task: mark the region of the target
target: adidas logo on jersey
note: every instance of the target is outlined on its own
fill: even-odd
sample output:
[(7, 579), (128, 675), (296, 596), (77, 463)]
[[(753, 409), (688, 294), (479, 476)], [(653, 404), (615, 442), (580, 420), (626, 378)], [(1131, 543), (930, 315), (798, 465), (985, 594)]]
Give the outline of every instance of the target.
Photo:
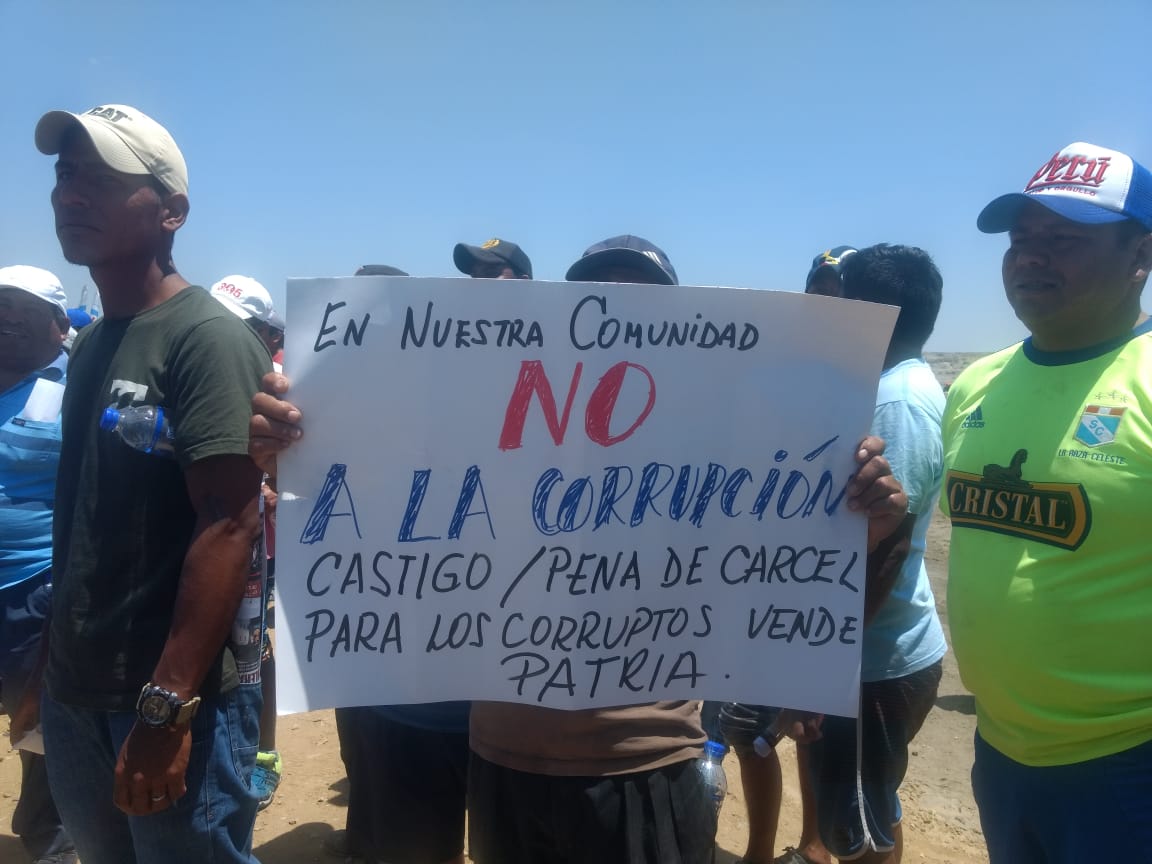
[(982, 412), (982, 406), (978, 406), (975, 410), (970, 413), (963, 422), (961, 428), (984, 428), (985, 424)]

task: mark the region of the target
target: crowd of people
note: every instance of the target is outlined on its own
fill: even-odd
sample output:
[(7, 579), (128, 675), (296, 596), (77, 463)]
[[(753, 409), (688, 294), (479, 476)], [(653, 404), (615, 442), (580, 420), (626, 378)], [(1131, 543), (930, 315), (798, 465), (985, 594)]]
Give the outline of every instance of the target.
[[(1152, 863), (1152, 541), (1144, 528), (1152, 463), (1152, 326), (1140, 302), (1152, 261), (1152, 174), (1124, 153), (1076, 142), (1046, 160), (1021, 191), (996, 198), (978, 215), (979, 230), (1009, 235), (1002, 271), (1006, 297), (1031, 336), (972, 365), (945, 395), (922, 356), (940, 308), (944, 280), (927, 252), (909, 245), (833, 246), (812, 261), (805, 292), (900, 308), (846, 504), (869, 523), (859, 717), (827, 717), (780, 706), (669, 701), (573, 711), (486, 701), (340, 708), (335, 715), (350, 790), (346, 826), (324, 842), (333, 856), (381, 864), (463, 864), (465, 849), (477, 864), (704, 864), (714, 859), (717, 811), (695, 762), (709, 736), (735, 749), (751, 826), (743, 864), (899, 863), (903, 850), (899, 793), (913, 740), (934, 703), (947, 647), (924, 565), (928, 524), (937, 508), (952, 522), (948, 599), (953, 649), (978, 711), (972, 785), (992, 864), (1070, 864), (1102, 857)], [(89, 269), (104, 315), (74, 328), (59, 278), (27, 263), (0, 266), (0, 697), (22, 760), (22, 787), (12, 826), (36, 864), (251, 861), (254, 822), (289, 774), (275, 741), (275, 661), (269, 638), (277, 456), (308, 432), (281, 368), (285, 323), (257, 279), (232, 274), (201, 290), (175, 270), (173, 244), (189, 213), (188, 167), (167, 129), (130, 105), (103, 105), (82, 113), (50, 111), (35, 126), (35, 146), (56, 158), (52, 199), (56, 232), (66, 261)], [(566, 272), (568, 281), (677, 285), (677, 273), (664, 251), (643, 238), (623, 234), (592, 245)], [(532, 261), (516, 243), (497, 239), (453, 249), (455, 267), (475, 279), (533, 279)], [(797, 741), (804, 828), (796, 846), (775, 853), (782, 773), (774, 748), (785, 735)], [(110, 433), (107, 418), (154, 406), (141, 440)], [(354, 275), (409, 275), (388, 264), (360, 266)]]

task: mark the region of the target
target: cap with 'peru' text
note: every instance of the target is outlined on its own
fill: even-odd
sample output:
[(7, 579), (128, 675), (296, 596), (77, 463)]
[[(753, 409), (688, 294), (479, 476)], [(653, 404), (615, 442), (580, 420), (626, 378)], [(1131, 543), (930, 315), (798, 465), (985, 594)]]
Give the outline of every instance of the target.
[(510, 267), (518, 277), (532, 278), (532, 265), (530, 259), (517, 244), (497, 238), (493, 238), (478, 246), (459, 243), (454, 247), (453, 256), (454, 263), (458, 270), (471, 276), (472, 267), (477, 263), (504, 264)]
[(1030, 200), (1071, 221), (1086, 224), (1103, 224), (1133, 219), (1152, 232), (1152, 174), (1128, 155), (1089, 143), (1075, 142), (1051, 156), (1035, 173), (1021, 192), (1002, 195), (987, 205), (978, 217), (977, 226), (983, 233), (1001, 233), (1011, 230), (1022, 205)]
[(566, 281), (597, 281), (596, 276), (605, 268), (615, 266), (632, 267), (648, 274), (654, 284), (679, 285), (677, 275), (667, 255), (657, 246), (644, 238), (633, 235), (619, 235), (592, 245), (583, 254), (568, 270), (566, 276)]
[(156, 121), (137, 109), (127, 105), (110, 104), (95, 107), (82, 114), (52, 110), (41, 117), (35, 129), (35, 142), (39, 151), (47, 155), (59, 154), (67, 135), (77, 127), (85, 131), (104, 163), (114, 170), (128, 174), (151, 174), (171, 193), (188, 194), (188, 173), (184, 158), (170, 133)]

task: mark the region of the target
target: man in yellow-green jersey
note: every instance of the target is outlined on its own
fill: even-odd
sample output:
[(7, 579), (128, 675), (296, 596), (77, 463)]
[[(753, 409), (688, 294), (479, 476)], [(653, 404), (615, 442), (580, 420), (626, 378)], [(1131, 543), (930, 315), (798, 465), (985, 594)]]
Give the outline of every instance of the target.
[(992, 864), (1059, 864), (1097, 860), (1152, 862), (1152, 534), (1152, 323), (1141, 309), (1141, 295), (1152, 264), (1152, 175), (1126, 154), (1078, 142), (1051, 156), (1020, 193), (1000, 196), (977, 219), (980, 231), (1010, 234), (1002, 268), (1006, 297), (1032, 335), (1022, 343), (983, 359), (967, 370), (950, 389), (943, 425), (945, 476), (941, 505), (953, 522), (948, 597), (953, 646), (965, 685), (975, 694), (978, 723), (973, 784)]

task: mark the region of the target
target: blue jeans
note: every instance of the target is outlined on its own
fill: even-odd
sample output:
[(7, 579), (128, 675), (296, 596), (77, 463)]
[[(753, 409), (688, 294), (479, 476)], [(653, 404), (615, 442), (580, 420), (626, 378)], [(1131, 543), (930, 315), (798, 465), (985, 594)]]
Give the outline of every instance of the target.
[(114, 769), (121, 746), (137, 720), (134, 712), (111, 712), (66, 706), (45, 696), (41, 710), (50, 782), (59, 810), (84, 864), (193, 864), (255, 863), (251, 848), (258, 800), (249, 783), (258, 745), (261, 693), (259, 685), (245, 685), (202, 703), (192, 722), (192, 748), (186, 776), (187, 793), (166, 810), (145, 816), (128, 816), (113, 804)]
[(976, 733), (972, 783), (991, 864), (1077, 864), (1096, 860), (1144, 864), (1152, 863), (1152, 740), (1126, 751), (1070, 765), (1035, 767), (1018, 763), (993, 748)]

